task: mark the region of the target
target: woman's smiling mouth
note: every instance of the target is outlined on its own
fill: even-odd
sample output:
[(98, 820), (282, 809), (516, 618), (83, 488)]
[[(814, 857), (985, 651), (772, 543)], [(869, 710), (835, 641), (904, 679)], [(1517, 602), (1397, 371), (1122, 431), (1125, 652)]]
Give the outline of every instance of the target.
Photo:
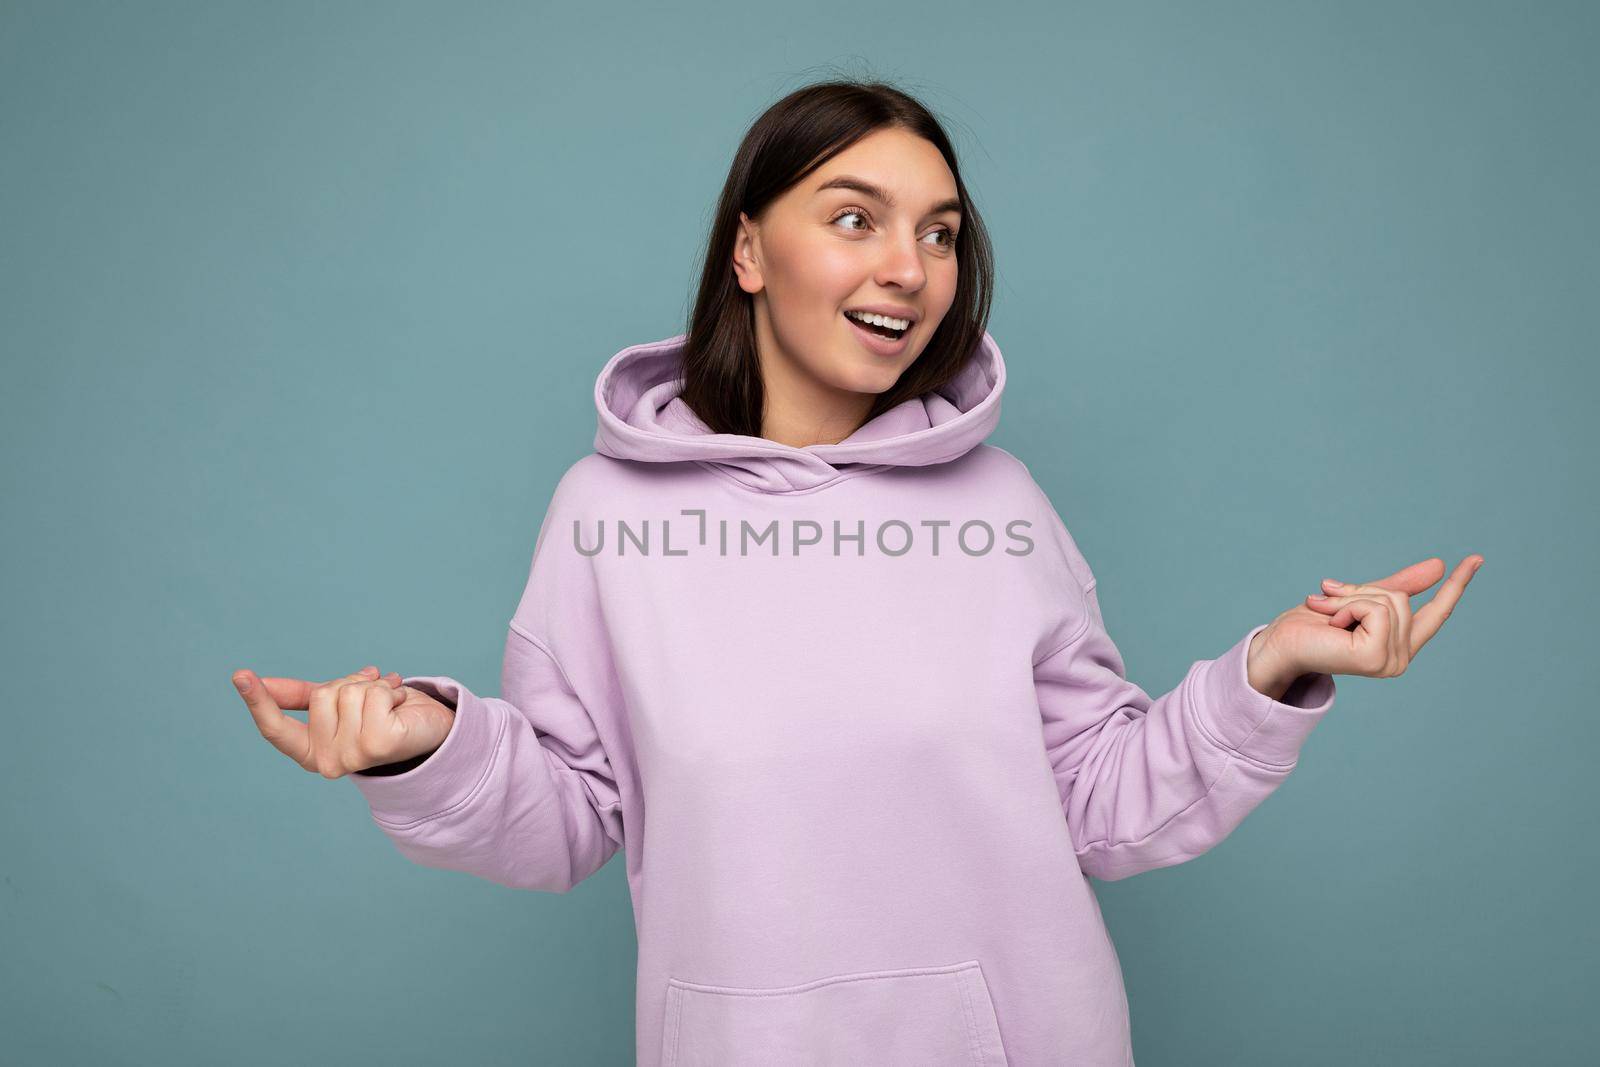
[[(909, 324), (904, 330), (894, 331), (890, 328), (863, 322), (857, 318), (854, 313), (846, 312), (843, 316), (848, 322), (852, 331), (864, 347), (875, 354), (883, 356), (898, 356), (907, 348), (910, 332)], [(903, 322), (909, 321), (902, 319), (896, 321)], [(883, 316), (871, 316), (879, 319)]]

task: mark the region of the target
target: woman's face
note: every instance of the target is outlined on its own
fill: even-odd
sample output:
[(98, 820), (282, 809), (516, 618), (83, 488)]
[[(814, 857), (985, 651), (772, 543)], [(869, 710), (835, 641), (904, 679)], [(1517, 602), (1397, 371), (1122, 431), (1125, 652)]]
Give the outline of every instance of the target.
[[(735, 247), (734, 264), (741, 287), (753, 297), (757, 337), (764, 376), (794, 381), (796, 393), (826, 394), (833, 391), (874, 395), (889, 389), (922, 352), (953, 301), (959, 275), (953, 240), (961, 225), (955, 179), (938, 150), (926, 140), (900, 129), (880, 129), (850, 146), (767, 206), (755, 221), (741, 213), (741, 233)], [(885, 307), (913, 322), (896, 352), (875, 351), (845, 313), (848, 308)], [(874, 187), (888, 203), (862, 186)]]

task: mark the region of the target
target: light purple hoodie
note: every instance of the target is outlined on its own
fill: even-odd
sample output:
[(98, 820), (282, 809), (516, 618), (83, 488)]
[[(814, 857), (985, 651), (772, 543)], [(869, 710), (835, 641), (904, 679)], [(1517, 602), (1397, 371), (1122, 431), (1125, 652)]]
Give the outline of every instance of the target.
[(596, 380), (596, 451), (573, 464), (556, 486), (506, 640), (500, 697), (480, 695), (445, 675), (403, 679), (457, 709), (444, 744), (418, 767), (394, 776), (351, 774), (381, 828), (409, 860), (514, 887), (564, 893), (623, 850), (638, 937), (636, 1062), (640, 1065), (1121, 1065), (1133, 1063), (1121, 967), (1087, 876), (1112, 880), (1191, 859), (1219, 843), (1291, 772), (1305, 738), (1334, 702), (1331, 676), (1305, 675), (1278, 702), (1248, 686), (1245, 655), (1257, 625), (1216, 659), (1195, 661), (1177, 688), (1155, 699), (1128, 679), (1097, 605), (1094, 573), (1021, 461), (985, 440), (999, 418), (1006, 367), (987, 333), (961, 376), (941, 391), (899, 404), (838, 443), (798, 448), (754, 437), (712, 433), (677, 396), (680, 336), (621, 350)]

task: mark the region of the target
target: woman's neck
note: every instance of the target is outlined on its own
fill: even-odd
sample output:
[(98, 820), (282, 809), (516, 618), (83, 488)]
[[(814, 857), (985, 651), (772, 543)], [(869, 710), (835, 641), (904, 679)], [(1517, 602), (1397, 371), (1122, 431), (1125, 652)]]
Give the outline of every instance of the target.
[(761, 357), (761, 365), (764, 400), (761, 433), (762, 438), (798, 448), (814, 445), (838, 443), (854, 433), (864, 422), (876, 399), (875, 395), (835, 389), (819, 382), (784, 359)]

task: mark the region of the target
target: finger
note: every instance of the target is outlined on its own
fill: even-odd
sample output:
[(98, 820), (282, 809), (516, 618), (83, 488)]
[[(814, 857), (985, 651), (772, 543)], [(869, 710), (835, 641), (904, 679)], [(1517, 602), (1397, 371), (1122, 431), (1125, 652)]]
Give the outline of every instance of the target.
[(278, 750), (302, 765), (309, 750), (309, 738), (306, 724), (285, 714), (261, 680), (249, 670), (241, 670), (234, 673), (234, 683), (248, 707), (260, 733)]
[(1469, 556), (1461, 561), (1444, 584), (1428, 603), (1415, 612), (1410, 635), (1411, 654), (1413, 655), (1435, 635), (1452, 612), (1461, 595), (1483, 561), (1481, 556)]
[(1348, 630), (1355, 621), (1357, 617), (1353, 611), (1349, 610), (1347, 604), (1341, 604), (1335, 614), (1328, 619), (1328, 624), (1336, 628)]
[(334, 741), (336, 735), (339, 712), (338, 701), (340, 691), (349, 678), (335, 680), (315, 686), (312, 690), (309, 702), (307, 724), (310, 730), (312, 769), (328, 778), (338, 777), (335, 762), (337, 758)]
[[(1408, 596), (1423, 592), (1440, 580), (1446, 569), (1444, 562), (1440, 557), (1433, 557), (1410, 565), (1384, 578), (1363, 584), (1401, 592)], [(1350, 585), (1329, 584), (1330, 580), (1324, 579), (1323, 591), (1331, 593), (1347, 593), (1362, 587), (1362, 584)]]
[(1409, 605), (1409, 595), (1402, 590), (1375, 583), (1344, 584), (1325, 579), (1325, 591), (1338, 596), (1369, 595), (1389, 599), (1398, 606)]
[(392, 671), (385, 673), (379, 673), (378, 668), (370, 666), (359, 672), (367, 680), (380, 680), (385, 682), (392, 688), (401, 683), (402, 677), (398, 672)]
[(1339, 597), (1331, 597), (1321, 594), (1307, 594), (1304, 605), (1314, 611), (1325, 614), (1332, 614), (1338, 610)]
[(378, 680), (376, 666), (369, 666), (355, 673), (319, 686), (313, 691), (308, 725), (310, 729), (315, 769), (325, 777), (332, 779), (344, 775), (346, 766), (343, 758), (352, 738), (359, 736), (361, 703), (365, 692)]
[[(360, 733), (352, 738), (352, 755), (364, 759), (384, 756), (387, 744), (396, 732), (389, 727), (394, 707), (406, 700), (411, 691), (403, 686), (395, 689), (378, 686), (366, 687), (360, 721)], [(361, 765), (352, 761), (351, 766)]]
[[(1368, 596), (1388, 601), (1394, 613), (1396, 626), (1393, 637), (1397, 642), (1405, 638), (1410, 629), (1411, 609), (1409, 595), (1402, 591), (1371, 583), (1355, 585), (1343, 585), (1337, 591), (1343, 596)], [(1394, 651), (1398, 654), (1399, 650), (1398, 642)], [(1343, 625), (1349, 625), (1347, 620)]]
[(392, 692), (386, 685), (369, 684), (343, 684), (337, 695), (337, 717), (336, 730), (330, 750), (338, 759), (338, 766), (333, 768), (336, 774), (343, 773), (344, 769), (353, 765), (352, 757), (357, 755), (363, 720), (363, 706), (369, 694)]
[[(292, 710), (308, 710), (311, 692), (319, 683), (303, 679), (284, 677), (262, 677), (261, 681), (280, 708)], [(377, 676), (377, 668), (369, 665), (354, 673), (331, 681), (350, 680), (361, 680)]]
[[(1332, 623), (1338, 617), (1345, 606), (1358, 597), (1354, 595), (1307, 595), (1305, 602), (1307, 607), (1330, 616), (1328, 621)], [(1352, 617), (1348, 613), (1344, 613), (1344, 620), (1347, 625)], [(1375, 594), (1360, 594), (1361, 597), (1374, 598)]]
[(1385, 599), (1359, 597), (1354, 599), (1346, 607), (1356, 619), (1357, 627), (1350, 631), (1351, 659), (1358, 672), (1365, 676), (1380, 677), (1388, 674), (1393, 661), (1391, 640), (1394, 627), (1392, 605)]
[(1333, 613), (1327, 621), (1331, 625), (1346, 629), (1360, 616), (1350, 609), (1350, 605), (1361, 602), (1392, 604), (1385, 596), (1367, 595), (1329, 598), (1327, 603), (1332, 605)]

